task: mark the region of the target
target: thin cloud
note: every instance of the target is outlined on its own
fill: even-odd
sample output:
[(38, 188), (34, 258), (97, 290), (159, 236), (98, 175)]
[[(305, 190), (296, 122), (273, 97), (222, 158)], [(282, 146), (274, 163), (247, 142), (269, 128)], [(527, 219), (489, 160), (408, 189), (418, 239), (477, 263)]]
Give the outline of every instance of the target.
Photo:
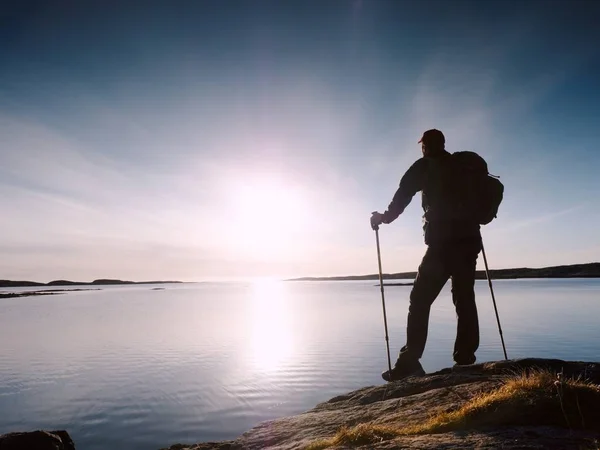
[(589, 206), (589, 202), (585, 202), (559, 211), (546, 214), (539, 216), (532, 217), (522, 220), (513, 222), (506, 226), (495, 230), (497, 232), (510, 232), (551, 221), (557, 218), (570, 215), (583, 209), (587, 206)]

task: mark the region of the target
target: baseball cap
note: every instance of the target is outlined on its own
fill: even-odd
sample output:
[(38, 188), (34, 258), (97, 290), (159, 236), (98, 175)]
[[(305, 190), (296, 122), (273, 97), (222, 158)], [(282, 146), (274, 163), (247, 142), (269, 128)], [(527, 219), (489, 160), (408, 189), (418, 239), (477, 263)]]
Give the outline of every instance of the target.
[(417, 143), (434, 144), (445, 144), (445, 138), (443, 134), (440, 130), (435, 129), (431, 129), (424, 132), (421, 138)]

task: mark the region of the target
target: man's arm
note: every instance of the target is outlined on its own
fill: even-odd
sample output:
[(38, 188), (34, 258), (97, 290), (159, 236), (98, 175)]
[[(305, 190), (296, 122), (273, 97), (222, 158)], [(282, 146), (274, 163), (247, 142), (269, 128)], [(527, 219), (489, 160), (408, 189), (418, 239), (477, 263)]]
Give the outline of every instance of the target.
[(420, 158), (405, 173), (400, 182), (399, 187), (387, 209), (383, 214), (382, 222), (388, 224), (394, 221), (405, 209), (410, 203), (415, 194), (423, 189), (425, 182), (427, 163), (426, 158)]

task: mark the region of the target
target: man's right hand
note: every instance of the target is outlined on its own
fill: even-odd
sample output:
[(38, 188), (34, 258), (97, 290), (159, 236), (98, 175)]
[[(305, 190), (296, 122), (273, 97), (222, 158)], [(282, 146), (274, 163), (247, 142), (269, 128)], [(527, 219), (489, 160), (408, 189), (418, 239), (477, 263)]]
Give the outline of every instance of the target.
[(373, 212), (370, 220), (371, 226), (373, 230), (378, 230), (380, 224), (384, 223), (383, 222), (384, 215), (376, 211), (374, 212)]

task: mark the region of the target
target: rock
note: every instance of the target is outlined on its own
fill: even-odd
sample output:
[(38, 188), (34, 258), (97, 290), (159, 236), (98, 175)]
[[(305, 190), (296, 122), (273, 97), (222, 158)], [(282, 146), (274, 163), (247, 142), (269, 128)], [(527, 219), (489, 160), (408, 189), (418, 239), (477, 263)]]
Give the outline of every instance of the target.
[(11, 292), (5, 293), (7, 292), (0, 292), (0, 299), (7, 298), (14, 298), (34, 296), (55, 295), (59, 294), (57, 292), (37, 291), (26, 291), (28, 292), (23, 292), (17, 293)]
[(64, 449), (65, 450), (75, 450), (75, 445), (73, 441), (67, 431), (63, 430), (57, 430), (49, 432), (60, 437), (61, 438)]
[[(516, 360), (486, 363), (443, 370), (423, 377), (406, 379), (398, 382), (363, 388), (331, 399), (304, 413), (263, 423), (232, 441), (216, 443), (204, 443), (172, 446), (167, 450), (257, 450), (261, 449), (288, 450), (306, 449), (309, 445), (332, 437), (343, 427), (350, 428), (360, 424), (365, 424), (399, 429), (424, 423), (435, 414), (456, 411), (475, 397), (498, 390), (508, 376), (531, 373), (541, 369), (562, 373), (564, 377), (584, 378), (592, 383), (600, 384), (600, 363), (574, 362), (544, 359), (522, 359)], [(487, 428), (475, 426), (450, 432), (405, 435), (352, 448), (372, 449), (395, 449), (408, 448), (431, 449), (445, 448), (514, 449), (576, 449), (600, 447), (600, 417), (596, 413), (585, 416), (587, 429), (571, 429), (567, 423), (561, 426), (549, 425), (544, 414), (534, 415), (527, 411), (504, 420), (502, 425)], [(328, 448), (351, 448), (347, 446), (334, 446)], [(541, 423), (534, 422), (538, 416)]]
[(0, 450), (75, 450), (75, 445), (67, 432), (63, 430), (49, 431), (38, 430), (31, 432), (17, 432), (5, 434), (0, 436)]

